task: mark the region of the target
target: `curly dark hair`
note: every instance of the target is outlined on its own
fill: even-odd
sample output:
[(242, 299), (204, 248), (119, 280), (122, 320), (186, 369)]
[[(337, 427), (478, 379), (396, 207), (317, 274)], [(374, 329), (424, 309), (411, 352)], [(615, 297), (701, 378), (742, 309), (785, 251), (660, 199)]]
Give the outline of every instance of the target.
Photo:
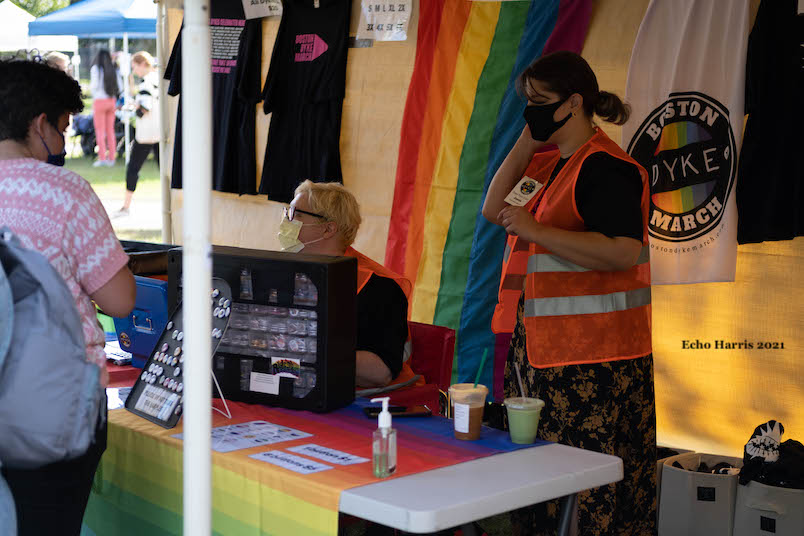
[(59, 119), (65, 112), (75, 114), (83, 110), (83, 105), (80, 85), (66, 73), (43, 62), (15, 59), (0, 61), (0, 141), (9, 139), (23, 142), (27, 137), (31, 122), (40, 114), (45, 113), (49, 122), (56, 127)]

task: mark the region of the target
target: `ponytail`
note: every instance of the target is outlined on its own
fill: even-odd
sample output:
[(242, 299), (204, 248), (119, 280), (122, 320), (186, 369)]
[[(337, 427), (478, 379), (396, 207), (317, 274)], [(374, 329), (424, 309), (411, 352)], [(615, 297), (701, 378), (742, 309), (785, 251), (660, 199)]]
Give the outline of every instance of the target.
[(605, 91), (599, 91), (597, 79), (589, 64), (578, 54), (568, 51), (557, 51), (538, 58), (517, 78), (517, 90), (520, 95), (528, 96), (532, 87), (532, 81), (541, 81), (547, 89), (558, 94), (563, 101), (577, 92), (583, 99), (584, 112), (590, 119), (596, 114), (605, 121), (620, 125), (624, 124), (630, 116), (630, 107), (616, 95)]
[(600, 91), (594, 104), (594, 113), (601, 117), (605, 121), (619, 125), (623, 125), (629, 118), (631, 110), (630, 106), (622, 101), (617, 95), (604, 91)]

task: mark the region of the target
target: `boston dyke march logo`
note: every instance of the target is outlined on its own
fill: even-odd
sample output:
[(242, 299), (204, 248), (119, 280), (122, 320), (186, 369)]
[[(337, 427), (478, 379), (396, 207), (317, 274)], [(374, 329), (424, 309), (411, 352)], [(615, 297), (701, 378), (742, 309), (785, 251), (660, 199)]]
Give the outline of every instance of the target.
[(669, 99), (651, 112), (639, 128), (629, 144), (628, 153), (647, 170), (650, 178), (650, 197), (649, 232), (651, 236), (668, 241), (681, 242), (699, 237), (715, 228), (720, 221), (729, 195), (733, 186), (736, 172), (735, 143), (727, 108), (713, 98), (698, 92), (670, 93)]

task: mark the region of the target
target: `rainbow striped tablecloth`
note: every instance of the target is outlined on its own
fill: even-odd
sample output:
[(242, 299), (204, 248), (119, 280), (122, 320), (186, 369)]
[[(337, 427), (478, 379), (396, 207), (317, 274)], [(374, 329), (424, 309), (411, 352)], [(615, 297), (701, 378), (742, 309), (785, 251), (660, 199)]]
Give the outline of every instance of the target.
[[(368, 419), (362, 414), (362, 401), (335, 412), (319, 414), (229, 402), (233, 417), (231, 421), (215, 412), (213, 427), (260, 420), (310, 433), (312, 437), (225, 453), (213, 452), (213, 530), (216, 535), (256, 536), (271, 535), (337, 535), (338, 502), (341, 490), (376, 482), (370, 462), (351, 465), (333, 465), (333, 469), (304, 475), (250, 458), (255, 453), (278, 450), (287, 453), (289, 448), (310, 443), (371, 459), (371, 434), (376, 426), (376, 419)], [(98, 470), (84, 521), (84, 535), (111, 536), (149, 536), (180, 535), (182, 530), (182, 442), (172, 436), (182, 431), (181, 424), (176, 429), (166, 430), (120, 408), (109, 413), (108, 446)], [(398, 469), (395, 478), (521, 448), (510, 442), (506, 433), (484, 428), (481, 440), (472, 442), (454, 440), (451, 421), (440, 417), (394, 419), (394, 426), (398, 431)]]

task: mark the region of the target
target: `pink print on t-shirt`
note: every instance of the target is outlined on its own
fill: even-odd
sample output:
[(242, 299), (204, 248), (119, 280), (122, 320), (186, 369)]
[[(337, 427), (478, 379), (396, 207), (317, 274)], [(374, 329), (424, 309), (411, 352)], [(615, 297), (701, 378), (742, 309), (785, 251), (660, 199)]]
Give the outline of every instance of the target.
[(300, 34), (296, 36), (295, 42), (299, 47), (299, 52), (296, 52), (295, 57), (295, 62), (313, 61), (314, 60), (328, 50), (328, 44), (321, 39), (317, 34)]

